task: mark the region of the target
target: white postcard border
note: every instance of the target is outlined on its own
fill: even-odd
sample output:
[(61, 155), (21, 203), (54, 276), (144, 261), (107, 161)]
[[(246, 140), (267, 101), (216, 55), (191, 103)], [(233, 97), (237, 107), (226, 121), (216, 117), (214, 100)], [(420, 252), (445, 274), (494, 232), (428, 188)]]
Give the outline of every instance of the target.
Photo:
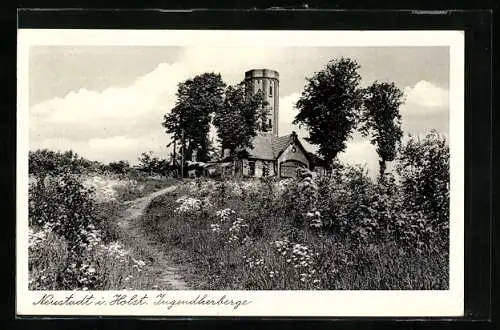
[[(412, 317), (435, 316), (461, 316), (464, 311), (464, 33), (460, 31), (245, 31), (171, 30), (49, 30), (22, 29), (18, 31), (18, 52), (17, 155), (16, 300), (16, 310), (19, 315), (91, 315), (156, 316), (377, 316), (406, 316)], [(304, 47), (323, 46), (327, 47), (342, 46), (449, 46), (450, 52), (450, 246), (450, 289), (441, 291), (212, 291), (76, 291), (68, 292), (28, 291), (28, 205), (29, 95), (29, 48), (35, 45), (131, 45), (180, 46), (187, 45), (214, 46), (264, 46), (268, 47), (297, 46)], [(149, 303), (145, 305), (93, 305), (87, 306), (75, 305), (50, 306), (32, 303), (39, 301), (44, 294), (52, 294), (59, 299), (72, 294), (77, 301), (92, 293), (96, 300), (112, 301), (114, 295), (125, 294), (130, 298), (136, 293), (138, 298), (147, 294)], [(155, 305), (157, 294), (165, 294), (168, 299), (191, 300), (204, 295), (217, 300), (223, 296), (241, 304), (210, 306), (199, 304), (173, 306), (169, 309), (166, 304)]]

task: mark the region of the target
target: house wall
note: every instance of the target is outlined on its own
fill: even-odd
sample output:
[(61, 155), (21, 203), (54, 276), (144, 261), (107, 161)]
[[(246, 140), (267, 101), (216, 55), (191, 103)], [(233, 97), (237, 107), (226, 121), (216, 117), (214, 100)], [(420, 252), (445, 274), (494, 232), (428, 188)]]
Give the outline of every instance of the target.
[[(296, 160), (301, 162), (305, 164), (309, 167), (309, 161), (305, 154), (302, 151), (300, 147), (295, 144), (297, 143), (291, 143), (280, 156), (278, 160), (279, 160), (280, 163), (289, 160)], [(292, 152), (293, 147), (295, 147), (296, 151), (297, 152)]]
[[(300, 147), (295, 144), (297, 143), (291, 143), (280, 156), (278, 159), (278, 164), (280, 164), (288, 160), (294, 160), (299, 161), (303, 163), (309, 168), (310, 164), (309, 165), (309, 161), (306, 156), (302, 151)], [(293, 147), (295, 147), (296, 151), (297, 152), (292, 152)], [(279, 165), (278, 167), (278, 175), (282, 175), (279, 172)]]
[(242, 172), (243, 176), (248, 176), (249, 168), (248, 163), (248, 159), (243, 159), (242, 162), (242, 169), (243, 167)]
[(269, 160), (253, 160), (243, 159), (242, 162), (243, 170), (242, 172), (244, 176), (249, 176), (249, 164), (250, 160), (255, 162), (255, 172), (254, 177), (262, 177), (263, 175), (263, 169), (265, 164), (267, 164), (269, 172), (268, 176), (272, 176), (276, 175), (276, 173), (275, 169), (274, 162)]
[(263, 162), (260, 160), (256, 160), (255, 171), (255, 177), (262, 177), (262, 172)]

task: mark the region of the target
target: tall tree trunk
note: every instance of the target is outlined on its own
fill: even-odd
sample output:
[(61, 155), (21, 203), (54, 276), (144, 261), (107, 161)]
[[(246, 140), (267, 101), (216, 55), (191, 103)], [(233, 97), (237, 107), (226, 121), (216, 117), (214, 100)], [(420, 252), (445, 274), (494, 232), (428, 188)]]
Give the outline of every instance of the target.
[(381, 159), (379, 159), (379, 179), (380, 181), (383, 180), (386, 169), (386, 164), (385, 160)]

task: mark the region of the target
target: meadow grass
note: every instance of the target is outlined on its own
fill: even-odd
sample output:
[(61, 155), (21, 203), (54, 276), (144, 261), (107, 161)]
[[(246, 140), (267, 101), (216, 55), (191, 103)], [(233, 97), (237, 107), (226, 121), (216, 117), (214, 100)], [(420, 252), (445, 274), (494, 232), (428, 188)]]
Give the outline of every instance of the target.
[[(430, 240), (425, 244), (417, 247), (405, 244), (394, 234), (380, 235), (363, 240), (355, 236), (309, 226), (298, 225), (296, 210), (292, 210), (275, 189), (279, 183), (234, 180), (222, 183), (207, 181), (192, 182), (180, 186), (177, 191), (157, 198), (150, 204), (142, 221), (143, 229), (180, 263), (188, 266), (186, 275), (195, 289), (214, 290), (310, 290), (424, 290), (448, 288), (448, 250)], [(301, 204), (298, 200), (304, 196), (295, 196), (294, 204)]]

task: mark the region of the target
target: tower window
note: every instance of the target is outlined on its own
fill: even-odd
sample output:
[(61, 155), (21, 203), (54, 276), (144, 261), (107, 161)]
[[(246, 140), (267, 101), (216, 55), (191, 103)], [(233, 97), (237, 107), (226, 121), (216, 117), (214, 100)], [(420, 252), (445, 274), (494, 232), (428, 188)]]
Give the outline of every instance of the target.
[(272, 121), (270, 118), (268, 121), (268, 128), (271, 129), (272, 127)]
[(269, 88), (269, 96), (272, 97), (273, 93), (273, 89), (271, 85)]

